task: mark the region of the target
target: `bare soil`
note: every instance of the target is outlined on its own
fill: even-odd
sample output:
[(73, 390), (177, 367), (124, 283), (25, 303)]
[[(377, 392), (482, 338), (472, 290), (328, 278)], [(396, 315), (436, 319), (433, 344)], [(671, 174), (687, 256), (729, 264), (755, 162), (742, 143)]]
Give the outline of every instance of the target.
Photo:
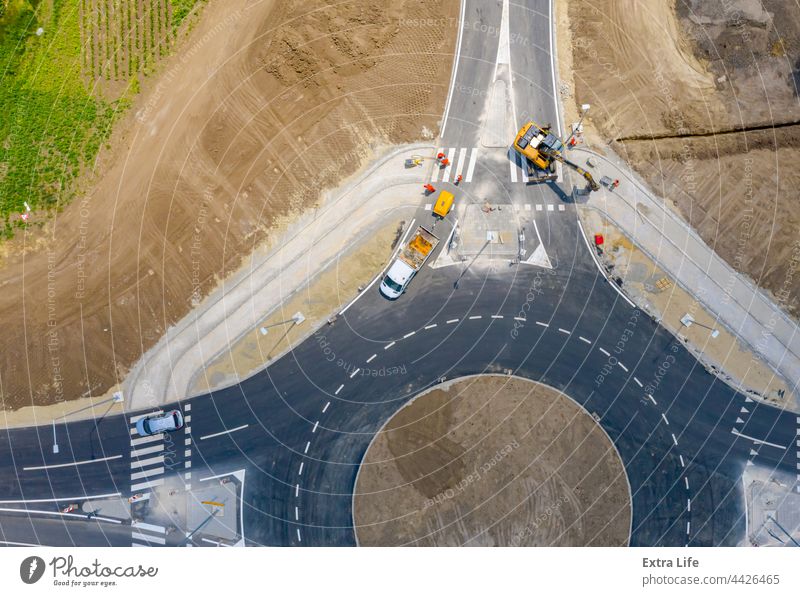
[[(301, 212), (313, 208), (323, 191), (357, 170), (370, 154), (371, 147), (433, 137), (437, 131), (448, 87), (456, 34), (457, 2), (435, 3), (418, 0), (355, 0), (333, 4), (317, 0), (211, 0), (182, 48), (160, 66), (162, 73), (153, 79), (82, 185), (87, 195), (70, 205), (40, 231), (28, 232), (3, 248), (0, 257), (0, 395), (4, 410), (56, 403), (86, 395), (99, 395), (123, 379), (130, 366), (166, 331), (234, 270), (255, 247), (271, 239)], [(412, 15), (429, 26), (412, 26), (402, 19)]]
[(797, 189), (800, 179), (796, 166), (800, 159), (800, 104), (797, 85), (800, 68), (800, 13), (796, 4), (775, 0), (735, 0), (727, 2), (640, 0), (569, 0), (559, 8), (559, 45), (563, 98), (570, 123), (577, 119), (577, 104), (592, 104), (587, 121), (587, 142), (599, 149), (611, 145), (672, 208), (676, 209), (729, 264), (768, 291), (783, 308), (796, 317), (800, 315), (800, 276), (796, 275), (800, 253)]
[(629, 489), (622, 462), (609, 439), (592, 417), (563, 394), (548, 387), (522, 379), (502, 376), (480, 376), (460, 380), (423, 394), (399, 411), (375, 437), (365, 456), (356, 482), (354, 517), (359, 543), (364, 546), (626, 546), (631, 520)]

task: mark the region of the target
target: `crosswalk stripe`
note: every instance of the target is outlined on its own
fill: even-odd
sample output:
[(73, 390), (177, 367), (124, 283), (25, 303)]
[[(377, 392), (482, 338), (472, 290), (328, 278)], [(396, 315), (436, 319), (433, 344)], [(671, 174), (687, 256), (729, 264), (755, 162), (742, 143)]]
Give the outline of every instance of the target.
[[(441, 169), (437, 160), (433, 169), (433, 171), (431, 177), (431, 181), (437, 181), (438, 179), (439, 174), (441, 170)], [(445, 149), (446, 148), (439, 148), (437, 151), (437, 155), (440, 153), (444, 153)]]
[(450, 148), (447, 153), (447, 158), (449, 162), (447, 166), (444, 169), (442, 180), (444, 182), (450, 181), (450, 175), (452, 167), (452, 163), (455, 156), (455, 148)]
[(152, 477), (163, 474), (165, 469), (164, 467), (159, 467), (137, 472), (131, 474), (131, 480), (138, 480), (142, 478)]
[(166, 544), (166, 539), (158, 536), (147, 535), (136, 532), (131, 532), (132, 539), (164, 545)]
[(467, 152), (467, 148), (461, 148), (459, 151), (458, 163), (457, 161), (455, 176), (454, 180), (458, 178), (456, 177), (460, 174), (463, 178), (463, 167), (465, 160)]
[(134, 447), (148, 443), (151, 443), (157, 441), (161, 441), (164, 439), (160, 433), (156, 435), (150, 435), (138, 438), (131, 439), (131, 446)]
[(472, 148), (470, 156), (470, 159), (466, 174), (464, 178), (466, 182), (470, 182), (472, 179), (478, 154), (478, 148)]
[(527, 167), (526, 161), (524, 157), (518, 153), (515, 152), (521, 172), (522, 182), (527, 184), (528, 180)]
[(513, 159), (508, 160), (510, 168), (510, 176), (512, 184), (517, 182), (517, 161), (518, 155), (514, 150), (509, 150), (513, 155)]
[(163, 450), (163, 444), (156, 445), (145, 447), (132, 451), (131, 450), (130, 457), (133, 458), (140, 458), (141, 456), (159, 452)]
[(165, 534), (166, 532), (166, 528), (162, 526), (136, 521), (131, 524), (133, 528), (137, 529), (141, 529), (156, 533)]
[(164, 462), (164, 455), (158, 456), (142, 460), (135, 460), (131, 461), (131, 468), (143, 468), (150, 465), (156, 464), (160, 464)]
[(153, 488), (164, 484), (164, 477), (156, 479), (151, 480), (131, 485), (131, 491), (135, 491), (147, 488)]

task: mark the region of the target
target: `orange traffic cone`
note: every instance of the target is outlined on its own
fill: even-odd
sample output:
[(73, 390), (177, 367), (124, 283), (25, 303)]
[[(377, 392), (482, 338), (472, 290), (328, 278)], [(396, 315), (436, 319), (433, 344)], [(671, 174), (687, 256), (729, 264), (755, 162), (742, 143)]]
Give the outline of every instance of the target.
[(435, 187), (429, 183), (424, 185), (424, 188), (427, 194), (431, 194), (435, 192)]

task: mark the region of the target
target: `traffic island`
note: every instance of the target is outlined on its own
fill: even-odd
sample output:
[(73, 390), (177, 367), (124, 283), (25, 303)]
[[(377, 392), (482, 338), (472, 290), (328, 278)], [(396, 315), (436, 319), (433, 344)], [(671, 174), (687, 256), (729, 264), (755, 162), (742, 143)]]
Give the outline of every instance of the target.
[(458, 379), (421, 394), (394, 415), (371, 442), (358, 473), (354, 498), (354, 519), (358, 543), (363, 546), (622, 546), (628, 544), (631, 520), (630, 491), (624, 467), (613, 444), (591, 415), (560, 391), (517, 377), (489, 375)]

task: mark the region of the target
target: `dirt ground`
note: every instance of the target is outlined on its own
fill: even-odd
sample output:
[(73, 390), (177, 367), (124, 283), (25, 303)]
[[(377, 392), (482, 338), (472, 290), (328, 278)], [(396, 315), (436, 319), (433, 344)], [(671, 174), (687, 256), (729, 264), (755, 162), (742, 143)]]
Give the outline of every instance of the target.
[(146, 85), (141, 97), (82, 183), (87, 195), (68, 206), (41, 231), (28, 232), (3, 247), (0, 256), (0, 396), (5, 410), (99, 395), (120, 381), (139, 356), (239, 265), (255, 246), (275, 238), (298, 213), (313, 208), (323, 189), (332, 187), (363, 164), (374, 146), (431, 138), (436, 134), (448, 87), (456, 34), (457, 3), (435, 3), (418, 0), (354, 0), (333, 4), (317, 0), (210, 0), (188, 39)]
[[(664, 327), (684, 341), (709, 370), (750, 395), (781, 407), (798, 409), (798, 405), (781, 377), (774, 373), (764, 361), (717, 322), (716, 318), (695, 298), (679, 286), (644, 253), (613, 225), (591, 208), (582, 209), (581, 217), (590, 236), (600, 233), (604, 236), (602, 260), (612, 276), (621, 279), (626, 293), (638, 306), (658, 319)], [(689, 313), (697, 324), (686, 328), (680, 320)], [(718, 331), (716, 337), (712, 336), (712, 330)]]
[[(257, 328), (229, 346), (225, 352), (203, 369), (202, 375), (197, 378), (192, 389), (193, 394), (229, 385), (249, 376), (269, 362), (289, 350), (328, 318), (336, 313), (359, 293), (359, 288), (365, 288), (386, 265), (403, 232), (405, 221), (391, 221), (380, 228), (354, 250), (343, 255), (313, 282), (285, 301), (279, 310), (273, 313), (260, 324), (268, 328), (266, 336)], [(283, 321), (289, 320), (295, 312), (301, 312), (306, 319), (299, 325), (278, 325)]]
[(591, 417), (560, 392), (523, 379), (501, 376), (482, 376), (459, 380), (424, 394), (399, 411), (376, 436), (366, 454), (357, 479), (353, 515), (360, 546), (622, 546), (628, 543), (631, 516), (628, 484), (621, 461), (607, 436)]
[(797, 189), (800, 179), (796, 166), (800, 159), (800, 103), (798, 95), (800, 64), (800, 12), (795, 4), (776, 0), (733, 0), (729, 2), (705, 2), (698, 0), (567, 0), (559, 4), (558, 25), (561, 90), (569, 122), (577, 121), (577, 104), (590, 103), (592, 107), (586, 121), (586, 140), (596, 150), (609, 147), (625, 159), (670, 206), (678, 211), (729, 264), (772, 293), (776, 301), (795, 317), (800, 316), (800, 276), (796, 275), (800, 253)]

